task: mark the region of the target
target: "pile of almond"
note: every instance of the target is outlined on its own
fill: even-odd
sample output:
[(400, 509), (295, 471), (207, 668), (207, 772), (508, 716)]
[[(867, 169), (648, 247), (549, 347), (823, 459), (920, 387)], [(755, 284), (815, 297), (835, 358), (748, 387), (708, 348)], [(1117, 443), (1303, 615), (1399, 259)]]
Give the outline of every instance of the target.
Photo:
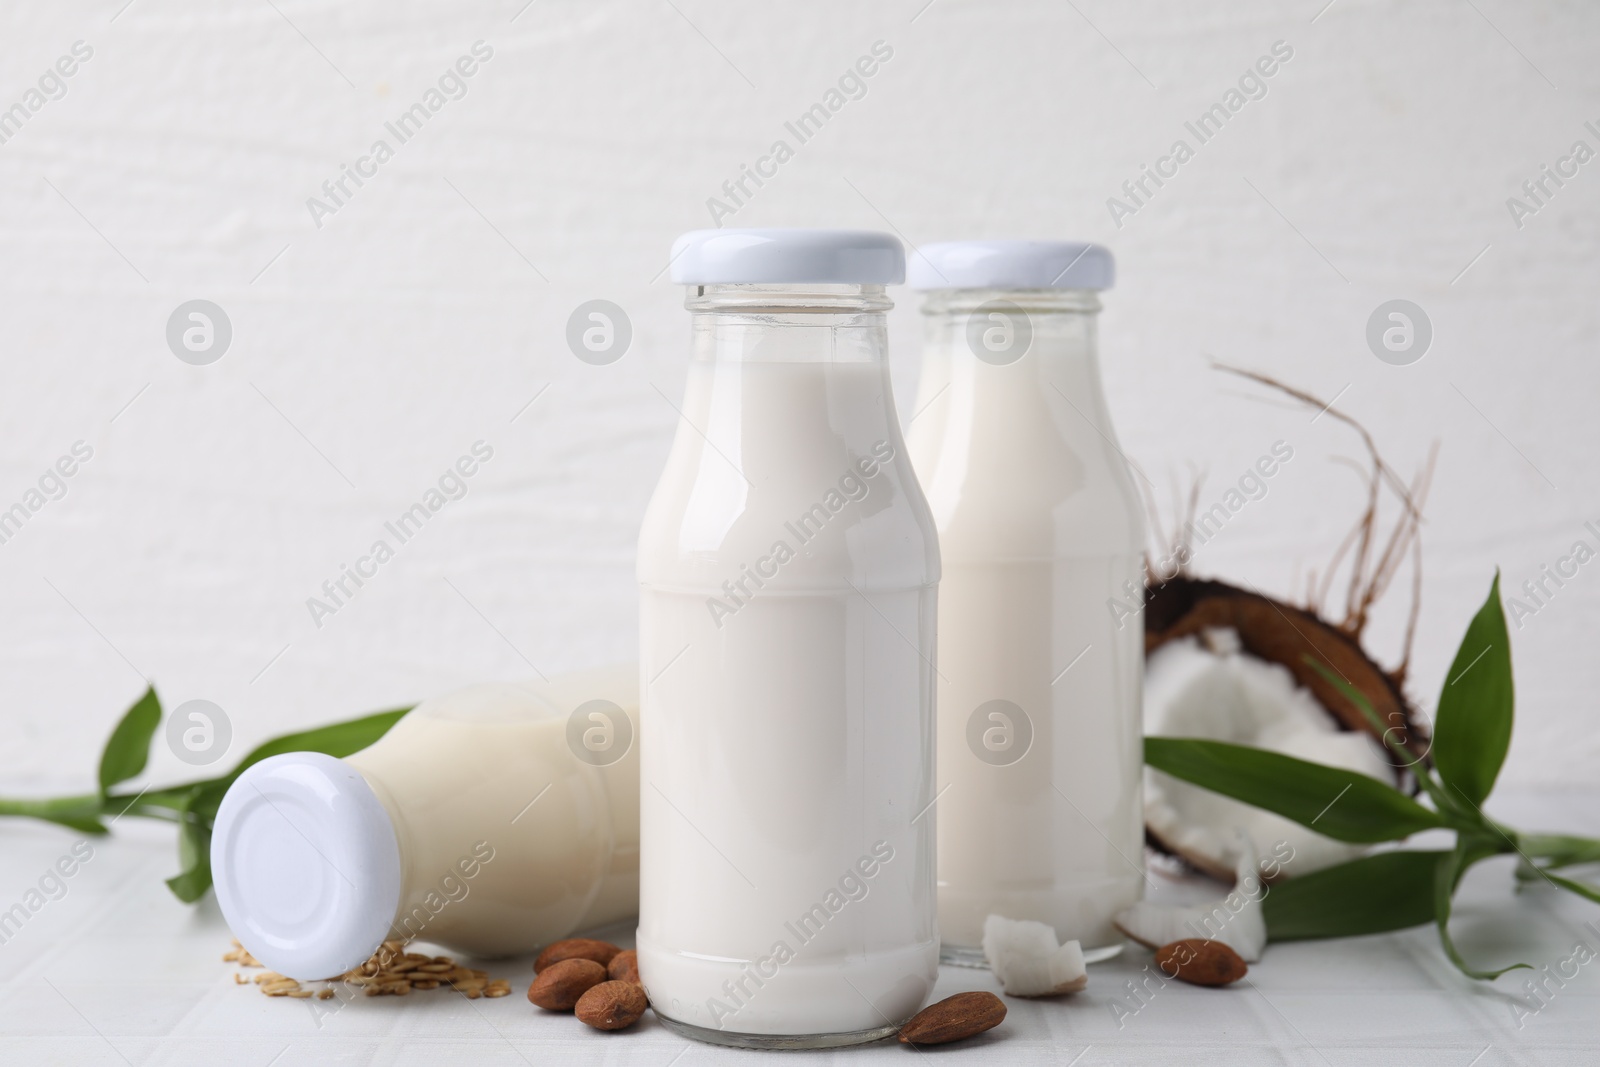
[(607, 942), (588, 938), (570, 938), (551, 944), (540, 953), (534, 962), (535, 978), (526, 993), (530, 1002), (549, 1011), (573, 1012), (580, 1021), (598, 1030), (611, 1031), (626, 1029), (639, 1020), (650, 1005), (639, 979), (636, 953)]
[[(574, 1013), (585, 1024), (603, 1031), (623, 1030), (638, 1022), (649, 1005), (638, 975), (637, 953), (598, 939), (573, 938), (554, 943), (541, 952), (533, 964), (536, 976), (527, 993), (530, 1002), (549, 1011)], [(899, 1041), (914, 1045), (942, 1044), (967, 1038), (996, 1026), (1007, 1014), (1001, 999), (988, 992), (960, 993), (923, 1010), (901, 1027)]]

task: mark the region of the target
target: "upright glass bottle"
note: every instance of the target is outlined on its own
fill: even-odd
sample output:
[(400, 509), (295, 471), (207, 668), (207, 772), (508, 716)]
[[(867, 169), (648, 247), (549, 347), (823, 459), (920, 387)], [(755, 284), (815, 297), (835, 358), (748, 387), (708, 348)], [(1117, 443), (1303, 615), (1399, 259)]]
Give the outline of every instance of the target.
[(640, 971), (656, 1014), (668, 1027), (704, 1041), (755, 1047), (822, 1047), (878, 1040), (919, 1009), (938, 976), (933, 847), (934, 643), (938, 557), (936, 536), (896, 421), (886, 359), (886, 285), (903, 280), (903, 252), (892, 236), (842, 231), (716, 230), (687, 234), (674, 245), (672, 277), (688, 286), (692, 357), (676, 437), (640, 536), (642, 733)]
[(1102, 391), (1096, 351), (1097, 292), (1113, 283), (1113, 258), (1100, 246), (1066, 242), (974, 241), (924, 246), (909, 279), (925, 295), (925, 364), (947, 380), (918, 400), (930, 431), (916, 435), (914, 459), (938, 527), (943, 565), (939, 610), (938, 849), (939, 918), (945, 961), (981, 965), (982, 925), (987, 914), (1046, 922), (1062, 940), (1078, 939), (1089, 959), (1106, 958), (1122, 946), (1112, 916), (1140, 897), (1142, 884), (1141, 741), (1142, 624), (1108, 608), (1142, 590), (1142, 513), (1129, 465), (1117, 445)]

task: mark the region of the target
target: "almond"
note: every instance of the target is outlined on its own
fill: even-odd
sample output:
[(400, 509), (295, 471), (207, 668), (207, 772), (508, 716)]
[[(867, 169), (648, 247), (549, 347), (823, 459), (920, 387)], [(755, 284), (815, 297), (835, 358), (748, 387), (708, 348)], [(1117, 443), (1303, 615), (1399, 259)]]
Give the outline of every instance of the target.
[(1245, 976), (1248, 970), (1247, 964), (1233, 948), (1223, 942), (1204, 939), (1183, 939), (1166, 944), (1155, 952), (1155, 963), (1163, 974), (1191, 984), (1216, 987), (1230, 984)]
[(602, 965), (590, 959), (572, 958), (549, 964), (530, 984), (527, 995), (530, 1002), (542, 1008), (554, 1011), (571, 1011), (585, 992), (606, 980), (606, 971)]
[(636, 950), (629, 949), (620, 952), (612, 958), (607, 968), (610, 979), (631, 982), (642, 986), (639, 973)]
[(560, 961), (574, 958), (591, 960), (605, 967), (622, 951), (619, 946), (601, 940), (586, 938), (568, 938), (551, 944), (540, 952), (534, 963), (535, 974), (541, 972), (547, 967)]
[(974, 991), (957, 994), (927, 1007), (910, 1019), (899, 1031), (898, 1040), (902, 1043), (916, 1045), (942, 1044), (964, 1039), (995, 1027), (1005, 1018), (1007, 1010), (1001, 999), (989, 992)]
[(575, 1014), (578, 1019), (593, 1028), (605, 1031), (621, 1030), (636, 1023), (648, 1006), (648, 1000), (642, 987), (630, 981), (613, 980), (599, 983), (586, 991), (577, 1002)]

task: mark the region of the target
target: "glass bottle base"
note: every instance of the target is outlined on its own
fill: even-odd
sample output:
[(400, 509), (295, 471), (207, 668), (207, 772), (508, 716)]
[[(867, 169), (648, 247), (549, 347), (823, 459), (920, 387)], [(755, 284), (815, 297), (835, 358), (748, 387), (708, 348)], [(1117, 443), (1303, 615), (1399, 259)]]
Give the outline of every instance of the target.
[(893, 1036), (900, 1030), (899, 1024), (845, 1033), (795, 1035), (742, 1033), (703, 1027), (673, 1019), (653, 1008), (657, 1018), (666, 1028), (677, 1034), (706, 1043), (738, 1048), (775, 1050), (790, 1049), (819, 1049), (836, 1048), (877, 1042)]
[[(940, 964), (983, 969), (988, 969), (989, 965), (981, 948), (972, 948), (941, 943), (939, 960)], [(1113, 944), (1093, 949), (1085, 949), (1083, 953), (1086, 965), (1106, 961), (1119, 955), (1124, 951), (1125, 942), (1119, 941)]]

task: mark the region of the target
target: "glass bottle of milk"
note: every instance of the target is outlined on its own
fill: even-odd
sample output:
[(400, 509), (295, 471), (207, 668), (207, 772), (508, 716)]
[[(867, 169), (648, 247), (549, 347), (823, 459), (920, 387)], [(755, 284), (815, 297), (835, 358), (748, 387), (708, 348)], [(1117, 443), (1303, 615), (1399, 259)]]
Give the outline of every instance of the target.
[(940, 380), (925, 386), (911, 430), (916, 467), (937, 523), (944, 568), (939, 607), (938, 810), (938, 897), (943, 959), (982, 966), (982, 925), (987, 914), (1046, 922), (1062, 940), (1078, 939), (1090, 960), (1114, 955), (1122, 946), (1112, 916), (1142, 896), (1141, 735), (1142, 623), (1108, 608), (1109, 601), (1138, 603), (1142, 593), (1142, 512), (1132, 475), (1109, 422), (1096, 354), (1097, 292), (1113, 283), (1113, 258), (1104, 247), (1069, 242), (970, 241), (925, 246), (911, 268), (910, 284), (924, 291), (925, 363)]
[(900, 243), (887, 235), (841, 231), (723, 229), (685, 234), (673, 247), (672, 278), (688, 285), (692, 356), (675, 441), (643, 523), (638, 558), (642, 663), (640, 972), (656, 1014), (668, 1028), (704, 1041), (750, 1047), (826, 1047), (871, 1041), (891, 1033), (920, 1007), (936, 981), (938, 945), (933, 859), (936, 535), (896, 420), (886, 359), (886, 286), (903, 280)]
[(637, 672), (631, 665), (570, 674), (541, 682), (480, 684), (427, 700), (408, 713), (372, 745), (343, 759), (312, 752), (287, 752), (255, 762), (231, 784), (217, 811), (209, 856), (220, 910), (240, 942), (271, 970), (305, 981), (340, 975), (367, 960), (386, 939), (419, 939), (479, 957), (523, 954), (573, 933), (630, 919), (638, 913), (638, 819)]

